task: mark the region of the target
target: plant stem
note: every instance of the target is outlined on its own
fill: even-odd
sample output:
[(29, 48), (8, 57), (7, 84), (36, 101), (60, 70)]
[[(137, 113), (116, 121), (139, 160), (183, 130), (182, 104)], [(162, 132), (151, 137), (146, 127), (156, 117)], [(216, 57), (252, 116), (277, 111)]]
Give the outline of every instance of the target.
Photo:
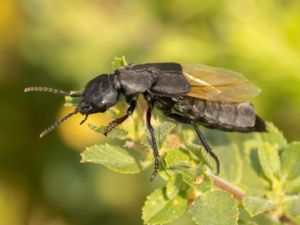
[[(231, 184), (227, 181), (218, 176), (215, 175), (209, 172), (208, 171), (208, 175), (213, 179), (215, 186), (232, 194), (237, 200), (242, 201), (246, 194), (244, 191)], [(295, 225), (297, 224), (284, 215), (283, 215), (278, 218), (279, 222), (280, 221), (290, 225)]]
[(280, 221), (285, 223), (289, 225), (298, 225), (292, 221), (287, 217), (284, 215), (280, 216), (279, 219)]
[(227, 181), (218, 176), (215, 175), (211, 173), (208, 173), (209, 176), (213, 179), (215, 186), (230, 193), (237, 199), (240, 201), (246, 196), (246, 193), (240, 189), (234, 186)]

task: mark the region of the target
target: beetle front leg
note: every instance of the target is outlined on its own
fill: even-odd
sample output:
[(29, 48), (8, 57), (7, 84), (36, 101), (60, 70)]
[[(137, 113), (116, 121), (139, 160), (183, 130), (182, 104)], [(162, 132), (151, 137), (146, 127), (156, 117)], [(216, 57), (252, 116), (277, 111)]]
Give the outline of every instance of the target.
[(136, 107), (136, 100), (134, 99), (132, 99), (129, 104), (130, 104), (129, 108), (128, 108), (126, 113), (125, 115), (121, 117), (116, 119), (108, 124), (108, 125), (105, 129), (104, 134), (105, 136), (115, 128), (123, 122), (130, 116), (131, 116), (134, 111)]

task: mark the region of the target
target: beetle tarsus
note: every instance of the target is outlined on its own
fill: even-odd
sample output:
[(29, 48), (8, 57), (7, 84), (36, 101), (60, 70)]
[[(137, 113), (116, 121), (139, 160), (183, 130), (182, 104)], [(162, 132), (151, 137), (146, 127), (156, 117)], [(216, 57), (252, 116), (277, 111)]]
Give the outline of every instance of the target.
[(127, 119), (128, 117), (126, 114), (125, 116), (118, 118), (117, 119), (113, 121), (108, 124), (104, 131), (104, 135), (107, 136), (108, 134), (109, 133), (115, 128)]
[(107, 136), (109, 132), (110, 132), (119, 125), (123, 122), (130, 116), (131, 116), (134, 111), (136, 107), (136, 100), (132, 100), (130, 103), (130, 105), (125, 115), (121, 117), (116, 119), (109, 123), (107, 127), (106, 127), (104, 131), (104, 135)]
[(159, 166), (159, 156), (155, 157), (154, 158), (154, 171), (153, 171), (151, 176), (150, 178), (151, 182), (156, 176), (158, 172)]
[(219, 160), (217, 156), (212, 150), (210, 146), (209, 146), (202, 133), (198, 127), (195, 122), (191, 121), (193, 122), (191, 123), (194, 127), (194, 128), (196, 131), (197, 135), (201, 142), (206, 152), (215, 160), (216, 166), (216, 175), (218, 175), (220, 170), (220, 164)]
[(218, 158), (216, 154), (214, 153), (209, 145), (206, 140), (196, 123), (192, 120), (188, 118), (184, 117), (179, 114), (173, 113), (171, 113), (168, 111), (163, 112), (170, 118), (178, 122), (189, 124), (193, 125), (199, 139), (205, 150), (214, 160), (216, 164), (216, 175), (220, 174), (219, 173), (220, 167), (220, 163)]

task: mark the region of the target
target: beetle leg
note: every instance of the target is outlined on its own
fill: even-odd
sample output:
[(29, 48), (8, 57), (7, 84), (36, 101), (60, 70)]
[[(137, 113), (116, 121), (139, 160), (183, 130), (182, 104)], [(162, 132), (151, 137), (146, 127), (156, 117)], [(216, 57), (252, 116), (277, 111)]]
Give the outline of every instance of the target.
[(81, 126), (88, 118), (88, 114), (85, 114), (85, 117), (80, 123)]
[(218, 158), (216, 154), (214, 153), (209, 145), (206, 140), (204, 136), (197, 125), (196, 125), (195, 121), (192, 120), (176, 113), (164, 112), (169, 118), (173, 119), (178, 122), (189, 124), (193, 125), (194, 128), (200, 141), (202, 144), (206, 152), (215, 160), (216, 164), (216, 173), (218, 176), (220, 168), (220, 163)]
[(209, 155), (215, 160), (216, 164), (216, 171), (217, 169), (216, 174), (218, 175), (220, 171), (220, 164), (219, 160), (217, 156), (212, 150), (210, 146), (208, 144), (202, 133), (199, 128), (194, 121), (193, 123), (192, 121), (192, 125), (193, 125), (195, 130), (196, 130), (197, 135), (201, 142), (204, 147), (204, 148)]
[(105, 136), (115, 128), (123, 122), (134, 112), (136, 105), (136, 100), (132, 99), (129, 104), (130, 104), (129, 108), (127, 110), (126, 114), (123, 116), (114, 120), (108, 124), (109, 125), (105, 128), (104, 133)]
[(151, 124), (151, 115), (154, 105), (154, 100), (148, 92), (144, 93), (144, 97), (148, 105), (148, 108), (146, 114), (146, 126), (150, 133), (151, 141), (150, 143), (153, 151), (154, 157), (154, 170), (152, 174), (150, 179), (153, 180), (156, 176), (158, 172), (159, 164), (159, 154), (156, 141), (155, 136), (154, 130)]
[(146, 113), (146, 124), (148, 129), (150, 133), (151, 139), (151, 145), (153, 150), (154, 158), (154, 170), (152, 174), (150, 179), (153, 180), (156, 176), (158, 171), (159, 165), (159, 154), (157, 146), (155, 137), (154, 130), (151, 124), (151, 114), (153, 107), (154, 106), (149, 106)]

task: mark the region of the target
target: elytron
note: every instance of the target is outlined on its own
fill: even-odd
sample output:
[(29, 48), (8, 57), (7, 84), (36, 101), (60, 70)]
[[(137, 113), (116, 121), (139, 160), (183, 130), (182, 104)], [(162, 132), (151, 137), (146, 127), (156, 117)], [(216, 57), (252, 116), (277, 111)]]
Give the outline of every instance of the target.
[(178, 122), (189, 124), (194, 128), (200, 141), (209, 155), (215, 160), (217, 167), (217, 174), (219, 171), (219, 160), (205, 139), (197, 124), (200, 124), (206, 127), (226, 131), (249, 132), (261, 132), (266, 130), (264, 121), (260, 117), (256, 115), (254, 106), (248, 101), (259, 94), (260, 89), (255, 86), (251, 83), (241, 74), (231, 71), (199, 64), (157, 63), (147, 63), (145, 64), (133, 64), (119, 68), (110, 74), (103, 74), (98, 76), (87, 83), (83, 92), (69, 92), (46, 87), (31, 87), (25, 88), (24, 92), (31, 92), (35, 91), (44, 92), (49, 92), (62, 95), (80, 98), (80, 102), (73, 112), (69, 113), (51, 126), (43, 131), (39, 136), (42, 137), (53, 130), (64, 121), (73, 115), (79, 113), (85, 116), (81, 124), (85, 122), (89, 115), (95, 113), (104, 112), (117, 103), (121, 94), (124, 95), (129, 106), (125, 115), (109, 123), (105, 130), (104, 134), (106, 135), (130, 116), (134, 111), (136, 107), (138, 95), (143, 95), (147, 103), (146, 120), (146, 125), (151, 137), (151, 144), (154, 156), (154, 170), (151, 177), (152, 180), (157, 174), (159, 163), (159, 154), (153, 128), (151, 124), (151, 115), (154, 108), (161, 110), (167, 117)]

